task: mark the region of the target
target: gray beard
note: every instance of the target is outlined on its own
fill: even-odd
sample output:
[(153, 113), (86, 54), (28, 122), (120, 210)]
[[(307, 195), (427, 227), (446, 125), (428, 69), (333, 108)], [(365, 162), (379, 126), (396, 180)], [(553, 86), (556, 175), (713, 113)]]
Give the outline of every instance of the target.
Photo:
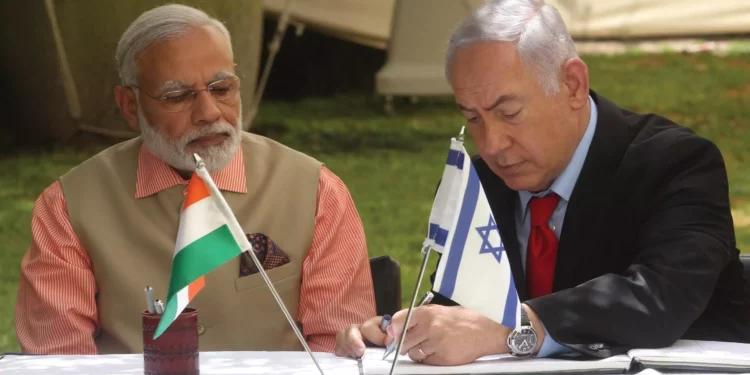
[(216, 172), (226, 167), (233, 159), (239, 147), (241, 140), (241, 131), (239, 127), (241, 123), (241, 113), (238, 118), (237, 127), (233, 126), (226, 122), (221, 121), (210, 125), (203, 126), (193, 132), (184, 134), (178, 139), (174, 140), (160, 132), (147, 121), (139, 104), (138, 111), (138, 122), (144, 144), (147, 150), (177, 170), (187, 172), (196, 170), (196, 164), (192, 154), (187, 151), (187, 147), (190, 142), (201, 137), (220, 134), (227, 134), (231, 136), (219, 145), (198, 148), (194, 151), (203, 159), (206, 169), (210, 172)]

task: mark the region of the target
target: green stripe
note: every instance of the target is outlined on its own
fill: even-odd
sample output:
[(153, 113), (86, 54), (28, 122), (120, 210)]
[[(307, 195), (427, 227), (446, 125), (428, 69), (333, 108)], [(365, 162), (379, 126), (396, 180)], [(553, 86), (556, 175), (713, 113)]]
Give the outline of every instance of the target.
[[(164, 318), (169, 317), (173, 320), (179, 312), (175, 311), (177, 303), (175, 294), (200, 277), (208, 273), (240, 254), (241, 250), (227, 225), (225, 224), (183, 248), (174, 258), (172, 267), (168, 292), (168, 302), (165, 308)], [(156, 339), (173, 321), (162, 319), (155, 334)]]
[(164, 313), (161, 317), (153, 338), (155, 340), (166, 330), (177, 317), (177, 299), (176, 295), (170, 295), (166, 304)]
[(172, 296), (200, 277), (210, 272), (241, 253), (241, 249), (236, 242), (228, 226), (225, 224), (183, 248), (174, 258), (171, 272), (168, 296)]

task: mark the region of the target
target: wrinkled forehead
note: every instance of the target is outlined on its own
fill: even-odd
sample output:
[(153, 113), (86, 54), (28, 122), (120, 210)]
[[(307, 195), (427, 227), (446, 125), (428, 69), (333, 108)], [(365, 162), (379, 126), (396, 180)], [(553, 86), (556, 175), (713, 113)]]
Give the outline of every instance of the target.
[(150, 46), (141, 53), (137, 61), (139, 68), (138, 80), (140, 85), (147, 86), (152, 89), (163, 88), (176, 88), (204, 86), (214, 81), (234, 74), (234, 64), (231, 47), (228, 40), (217, 30), (210, 26), (192, 29), (185, 35)]
[(450, 76), (450, 82), (459, 105), (465, 107), (491, 107), (500, 98), (511, 98), (502, 102), (508, 103), (528, 95), (534, 84), (533, 74), (522, 62), (513, 44), (506, 42), (478, 42), (466, 45), (457, 50), (452, 59), (449, 72)]

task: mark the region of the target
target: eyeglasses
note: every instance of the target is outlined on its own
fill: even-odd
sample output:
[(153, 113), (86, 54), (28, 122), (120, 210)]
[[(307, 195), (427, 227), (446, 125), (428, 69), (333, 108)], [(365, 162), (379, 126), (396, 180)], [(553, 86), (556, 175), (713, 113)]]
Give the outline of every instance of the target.
[[(210, 83), (206, 88), (197, 90), (193, 89), (189, 89), (170, 91), (158, 96), (153, 96), (143, 91), (148, 97), (159, 101), (164, 109), (169, 112), (180, 112), (188, 109), (192, 107), (198, 94), (202, 91), (206, 91), (217, 101), (226, 104), (234, 104), (238, 101), (239, 97), (240, 77), (232, 76)], [(139, 88), (136, 84), (129, 87)]]

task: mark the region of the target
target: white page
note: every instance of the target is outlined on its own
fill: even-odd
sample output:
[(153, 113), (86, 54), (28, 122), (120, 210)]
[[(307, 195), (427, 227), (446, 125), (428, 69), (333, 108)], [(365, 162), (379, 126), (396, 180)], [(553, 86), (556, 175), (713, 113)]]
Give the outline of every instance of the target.
[[(629, 357), (625, 355), (616, 356), (601, 360), (574, 360), (539, 358), (519, 358), (508, 355), (495, 355), (481, 358), (470, 364), (459, 366), (434, 366), (414, 362), (407, 356), (399, 356), (399, 362), (396, 368), (396, 374), (492, 374), (515, 373), (558, 373), (568, 371), (607, 370), (617, 372), (628, 369), (631, 361)], [(385, 360), (381, 359), (385, 350), (381, 348), (368, 348), (363, 358), (363, 366), (365, 375), (380, 375), (389, 374), (394, 355)]]
[(750, 344), (709, 341), (679, 340), (672, 346), (667, 348), (655, 349), (634, 349), (629, 351), (629, 355), (633, 358), (644, 364), (648, 363), (699, 364), (714, 364), (718, 366), (750, 367)]

